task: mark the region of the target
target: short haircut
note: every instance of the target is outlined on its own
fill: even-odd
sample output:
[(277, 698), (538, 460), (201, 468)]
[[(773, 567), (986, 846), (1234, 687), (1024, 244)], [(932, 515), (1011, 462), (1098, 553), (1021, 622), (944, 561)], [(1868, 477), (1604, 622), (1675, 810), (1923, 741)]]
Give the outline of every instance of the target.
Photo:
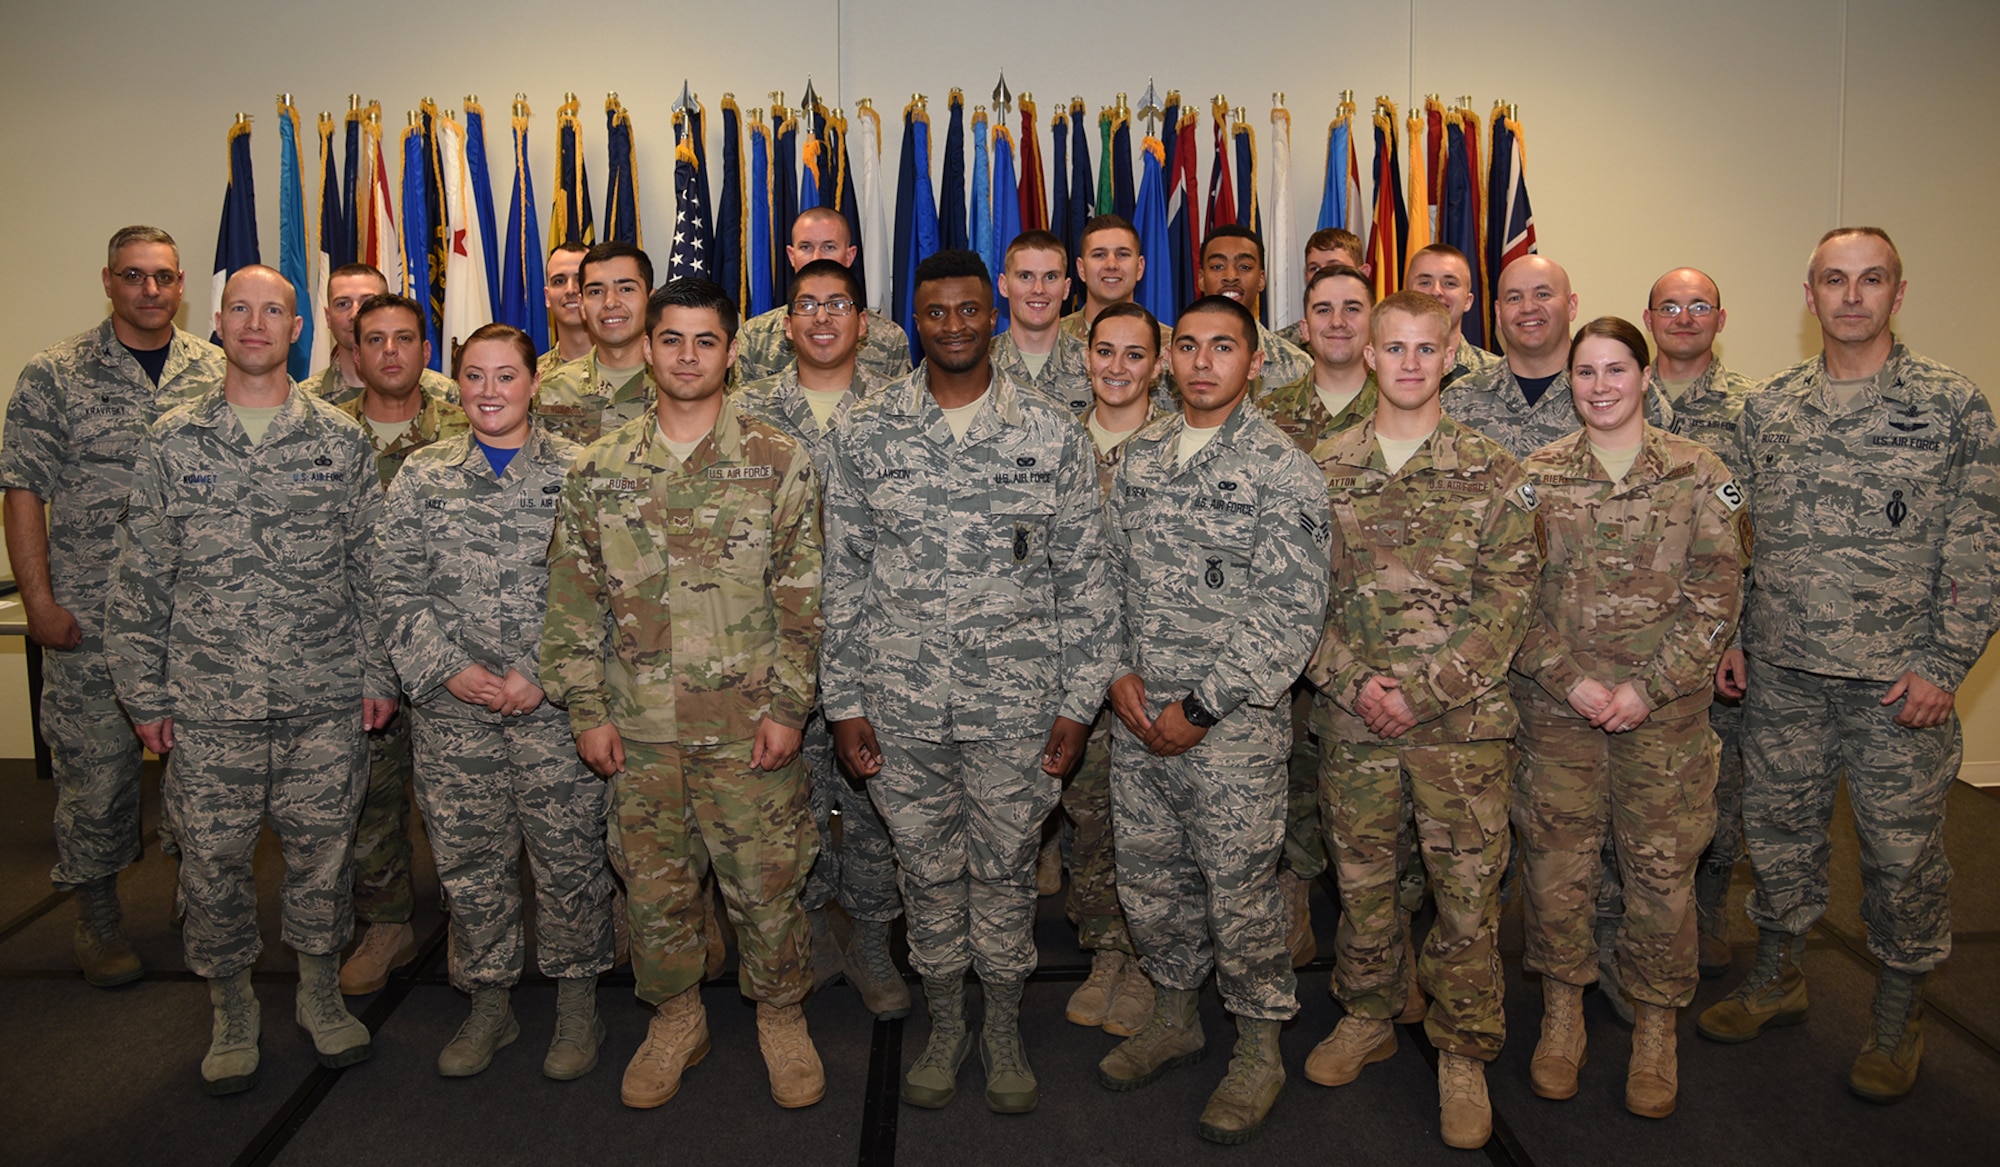
[(402, 309), (410, 312), (416, 317), (418, 324), (417, 329), (420, 340), (428, 339), (427, 331), (428, 323), (424, 309), (412, 298), (397, 293), (377, 293), (366, 298), (357, 309), (354, 316), (355, 335), (358, 343), (363, 321), (370, 313), (390, 309)]
[(587, 254), (590, 249), (589, 245), (573, 241), (567, 241), (556, 245), (549, 250), (551, 255), (559, 253)]
[(179, 256), (178, 245), (171, 235), (163, 229), (146, 225), (132, 225), (118, 229), (110, 238), (107, 248), (107, 269), (116, 265), (118, 253), (126, 246), (136, 244), (160, 244), (173, 248), (175, 255), (175, 267), (179, 267)]
[(1344, 277), (1353, 279), (1361, 283), (1365, 289), (1368, 302), (1372, 305), (1375, 299), (1373, 284), (1368, 275), (1356, 268), (1346, 264), (1337, 263), (1324, 266), (1316, 270), (1306, 281), (1304, 297), (1306, 302), (1310, 301), (1312, 289), (1321, 281), (1336, 277)]
[(1708, 282), (1716, 292), (1712, 302), (1713, 307), (1722, 308), (1719, 284), (1708, 273), (1692, 267), (1679, 267), (1657, 278), (1649, 289), (1647, 300), (1647, 311), (1653, 311), (1659, 283), (1676, 272), (1683, 271), (1693, 272)]
[(1231, 317), (1233, 322), (1237, 324), (1245, 344), (1254, 350), (1258, 345), (1259, 328), (1257, 319), (1244, 305), (1229, 297), (1217, 295), (1211, 295), (1198, 298), (1180, 312), (1180, 321), (1185, 322), (1189, 316), (1200, 314), (1219, 314)]
[(1898, 247), (1884, 229), (1871, 226), (1844, 226), (1832, 229), (1822, 236), (1809, 256), (1807, 277), (1809, 282), (1816, 277), (1815, 261), (1819, 248), (1828, 242), (1838, 238), (1853, 236), (1865, 236), (1879, 239), (1887, 245), (1891, 254), (1893, 276), (1899, 284), (1903, 278), (1903, 264)]
[(1100, 214), (1092, 217), (1086, 221), (1079, 236), (1080, 243), (1086, 245), (1092, 235), (1108, 231), (1121, 231), (1132, 235), (1135, 251), (1140, 247), (1139, 236), (1133, 224), (1122, 216), (1115, 214)]
[(1358, 259), (1364, 258), (1366, 254), (1365, 244), (1358, 235), (1341, 228), (1321, 228), (1309, 236), (1304, 247), (1305, 252), (1320, 251), (1344, 251)]
[(657, 326), (664, 309), (668, 307), (713, 310), (720, 320), (726, 343), (733, 343), (738, 330), (739, 318), (736, 304), (721, 286), (707, 279), (698, 277), (679, 277), (668, 281), (650, 295), (647, 304), (646, 331), (649, 336)]
[(1577, 330), (1572, 339), (1565, 367), (1573, 369), (1579, 347), (1586, 338), (1597, 337), (1615, 341), (1627, 349), (1642, 367), (1652, 364), (1650, 347), (1643, 332), (1630, 322), (1616, 316), (1603, 316), (1590, 321)]
[(811, 206), (798, 211), (787, 231), (787, 244), (791, 242), (800, 225), (821, 221), (837, 223), (848, 236), (848, 247), (853, 245), (852, 228), (842, 213), (834, 208), (822, 206)]
[(1432, 243), (1413, 253), (1405, 267), (1406, 275), (1418, 258), (1429, 255), (1453, 259), (1464, 265), (1469, 275), (1471, 268), (1470, 261), (1461, 250), (1449, 244), (1441, 243)]
[(591, 265), (623, 258), (636, 260), (645, 289), (650, 293), (654, 286), (654, 268), (647, 253), (635, 245), (617, 241), (596, 244), (587, 249), (578, 269), (579, 285), (587, 279), (587, 270)]
[(1448, 335), (1450, 327), (1449, 311), (1441, 301), (1427, 294), (1412, 290), (1404, 290), (1392, 294), (1376, 304), (1370, 319), (1370, 338), (1372, 343), (1381, 321), (1391, 312), (1399, 312), (1417, 317), (1434, 319), (1440, 326), (1441, 334)]
[(501, 322), (490, 322), (474, 330), (459, 347), (455, 364), (462, 364), (464, 354), (475, 342), (498, 341), (512, 344), (520, 357), (524, 369), (528, 371), (531, 381), (538, 375), (538, 359), (532, 339), (519, 328)]
[(1091, 323), (1088, 335), (1088, 343), (1094, 344), (1100, 326), (1108, 319), (1137, 319), (1144, 323), (1153, 353), (1157, 357), (1160, 348), (1158, 319), (1148, 310), (1132, 301), (1124, 301), (1104, 308)]
[(960, 278), (976, 279), (991, 292), (992, 278), (982, 258), (974, 251), (962, 249), (940, 250), (924, 260), (917, 266), (912, 287), (912, 304), (915, 299), (915, 294), (925, 283)]
[(1200, 259), (1204, 262), (1210, 246), (1216, 239), (1231, 238), (1247, 239), (1254, 244), (1260, 266), (1265, 264), (1265, 253), (1262, 240), (1256, 232), (1247, 227), (1235, 224), (1216, 227), (1203, 242)]
[(859, 277), (850, 267), (831, 259), (814, 259), (793, 273), (788, 287), (787, 302), (797, 295), (797, 289), (804, 280), (815, 277), (836, 279), (840, 281), (849, 298), (855, 302), (857, 309), (862, 307), (863, 293)]
[(1069, 259), (1067, 247), (1061, 239), (1051, 232), (1043, 229), (1032, 229), (1021, 232), (1008, 246), (1003, 257), (1003, 267), (1017, 252), (1025, 250), (1042, 250), (1053, 251), (1063, 256), (1062, 266), (1067, 268)]
[(330, 286), (332, 280), (345, 277), (369, 277), (381, 283), (385, 288), (389, 288), (389, 282), (381, 269), (366, 263), (355, 262), (341, 265), (326, 274)]

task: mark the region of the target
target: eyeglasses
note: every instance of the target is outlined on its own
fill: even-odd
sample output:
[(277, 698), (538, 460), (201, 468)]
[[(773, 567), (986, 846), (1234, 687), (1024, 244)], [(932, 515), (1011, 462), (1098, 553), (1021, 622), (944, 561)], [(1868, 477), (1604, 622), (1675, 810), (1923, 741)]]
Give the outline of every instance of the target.
[(150, 282), (162, 289), (172, 288), (180, 283), (182, 276), (180, 272), (172, 270), (163, 270), (147, 272), (137, 268), (129, 268), (113, 273), (117, 278), (128, 286), (138, 287)]
[(1678, 318), (1684, 312), (1698, 320), (1706, 318), (1717, 310), (1716, 306), (1702, 300), (1686, 305), (1670, 302), (1662, 304), (1651, 310), (1670, 319)]
[(827, 315), (834, 317), (845, 317), (854, 314), (856, 304), (852, 299), (844, 297), (836, 297), (822, 301), (810, 298), (804, 298), (791, 302), (788, 306), (788, 314), (794, 316), (812, 316), (823, 309)]

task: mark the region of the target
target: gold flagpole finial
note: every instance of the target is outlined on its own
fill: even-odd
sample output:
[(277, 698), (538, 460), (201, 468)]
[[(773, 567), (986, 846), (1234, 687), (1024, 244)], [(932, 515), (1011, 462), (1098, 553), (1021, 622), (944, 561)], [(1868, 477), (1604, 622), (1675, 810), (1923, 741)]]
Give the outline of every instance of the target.
[(350, 94), (348, 98), (350, 111), (358, 111), (362, 106), (360, 94)]
[(408, 125), (413, 128), (418, 125), (419, 117), (418, 111), (413, 110), (407, 111)]
[(288, 92), (278, 94), (278, 101), (281, 106), (292, 106), (292, 95)]
[(1281, 107), (1285, 105), (1285, 95), (1283, 91), (1273, 93), (1272, 104), (1277, 107)]
[(578, 101), (577, 95), (573, 92), (566, 91), (564, 95), (564, 99), (566, 103), (572, 103)]

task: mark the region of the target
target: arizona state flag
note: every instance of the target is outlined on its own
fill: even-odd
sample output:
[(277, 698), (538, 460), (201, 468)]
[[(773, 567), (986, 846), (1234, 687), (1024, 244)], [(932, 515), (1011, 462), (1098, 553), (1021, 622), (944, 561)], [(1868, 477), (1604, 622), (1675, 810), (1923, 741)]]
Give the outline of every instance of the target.
[(939, 204), (940, 239), (943, 249), (968, 249), (971, 243), (967, 214), (967, 202), (963, 116), (964, 104), (962, 91), (954, 86), (948, 97), (948, 120), (942, 160), (942, 191)]
[[(242, 267), (261, 262), (257, 233), (253, 173), (250, 150), (251, 119), (246, 115), (240, 115), (228, 132), (229, 175), (222, 207), (211, 285), (211, 305), (219, 312), (224, 287), (229, 275)], [(212, 331), (211, 342), (220, 341)]]
[(1036, 121), (1036, 108), (1031, 94), (1023, 92), (1019, 100), (1021, 122), (1019, 198), (1019, 222), (1021, 230), (1048, 229), (1051, 221), (1044, 200), (1046, 185)]
[(557, 161), (554, 203), (551, 214), (549, 242), (551, 248), (566, 244), (591, 245), (595, 243), (589, 188), (582, 147), (578, 99), (570, 93), (557, 111)]
[(521, 329), (530, 336), (538, 353), (548, 348), (548, 315), (542, 293), (545, 281), (541, 238), (538, 224), (527, 139), (531, 110), (524, 97), (517, 97), (512, 106), (511, 130), (515, 171), (509, 206), (504, 262), (497, 319)]
[(304, 175), (299, 140), (301, 132), (300, 119), (295, 106), (281, 98), (278, 105), (280, 136), (280, 240), (279, 271), (292, 284), (304, 323), (300, 335), (291, 345), (288, 358), (288, 371), (293, 380), (303, 380), (310, 374), (313, 334), (310, 294), (312, 290), (307, 242)]

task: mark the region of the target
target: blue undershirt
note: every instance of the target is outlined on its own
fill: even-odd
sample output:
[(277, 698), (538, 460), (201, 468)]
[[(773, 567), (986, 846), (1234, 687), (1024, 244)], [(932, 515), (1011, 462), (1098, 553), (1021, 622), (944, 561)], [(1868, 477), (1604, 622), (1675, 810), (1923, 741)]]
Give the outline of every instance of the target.
[(520, 452), (520, 447), (512, 448), (503, 448), (491, 446), (475, 438), (475, 443), (484, 453), (497, 478), (503, 477), (508, 466), (516, 455)]

